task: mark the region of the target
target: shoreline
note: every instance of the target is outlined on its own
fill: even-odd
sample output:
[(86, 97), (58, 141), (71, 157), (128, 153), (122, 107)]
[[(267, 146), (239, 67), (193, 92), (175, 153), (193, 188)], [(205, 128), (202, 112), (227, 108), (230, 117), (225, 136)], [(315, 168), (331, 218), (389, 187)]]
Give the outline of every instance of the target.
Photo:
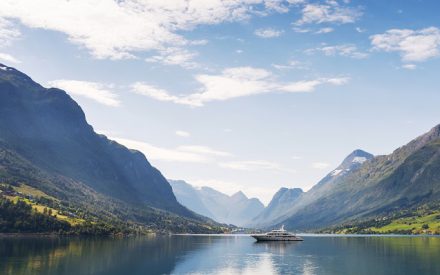
[[(91, 238), (95, 237), (118, 238), (144, 237), (148, 237), (179, 236), (202, 236), (225, 237), (249, 237), (251, 234), (212, 233), (214, 234), (206, 233), (172, 233), (168, 234), (154, 233), (134, 235), (121, 235), (117, 234), (113, 235), (93, 235), (69, 234), (47, 233), (41, 233), (22, 232), (18, 233), (0, 233), (0, 238), (27, 237), (42, 237), (46, 238), (63, 237), (91, 237)], [(296, 235), (304, 237), (436, 237), (440, 237), (440, 235), (428, 234), (339, 234), (317, 233), (297, 233)]]

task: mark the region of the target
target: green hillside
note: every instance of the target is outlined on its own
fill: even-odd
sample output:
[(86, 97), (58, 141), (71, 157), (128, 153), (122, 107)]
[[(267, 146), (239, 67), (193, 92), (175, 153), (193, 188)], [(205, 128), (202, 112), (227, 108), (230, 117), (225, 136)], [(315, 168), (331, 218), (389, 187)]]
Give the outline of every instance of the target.
[[(425, 205), (437, 205), (440, 200), (440, 124), (427, 133), (415, 139), (406, 145), (396, 149), (391, 155), (378, 156), (366, 162), (357, 169), (333, 180), (331, 184), (317, 185), (301, 197), (289, 210), (286, 215), (275, 221), (275, 226), (285, 224), (288, 228), (314, 231), (355, 221), (373, 220), (379, 217), (388, 216)], [(379, 231), (388, 231), (385, 229)]]
[(440, 204), (427, 204), (415, 208), (398, 211), (388, 215), (383, 216), (379, 216), (373, 219), (348, 223), (338, 226), (321, 230), (321, 233), (353, 234), (433, 234), (440, 235)]
[(58, 89), (46, 89), (21, 72), (2, 65), (5, 69), (0, 70), (0, 183), (8, 194), (2, 194), (2, 201), (8, 200), (21, 207), (24, 203), (32, 208), (30, 215), (47, 215), (50, 209), (50, 221), (56, 215), (55, 221), (67, 223), (70, 227), (87, 227), (86, 231), (101, 226), (98, 232), (155, 232), (196, 233), (221, 232), (226, 229), (218, 224), (189, 210), (178, 203), (168, 182), (157, 169), (153, 167), (142, 153), (129, 149), (94, 132), (93, 128), (87, 123), (85, 115), (78, 104), (63, 91)]

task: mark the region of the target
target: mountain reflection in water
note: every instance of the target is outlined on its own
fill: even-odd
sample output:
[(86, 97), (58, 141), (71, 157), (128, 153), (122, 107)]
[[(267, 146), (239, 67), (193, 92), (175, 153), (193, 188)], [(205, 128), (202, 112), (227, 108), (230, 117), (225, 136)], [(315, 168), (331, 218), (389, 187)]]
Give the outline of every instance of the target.
[(440, 238), (432, 237), (362, 237), (306, 236), (304, 242), (267, 242), (257, 243), (249, 236), (177, 236), (155, 237), (115, 239), (110, 238), (6, 237), (0, 238), (0, 274), (7, 274), (170, 274), (380, 274), (440, 274)]

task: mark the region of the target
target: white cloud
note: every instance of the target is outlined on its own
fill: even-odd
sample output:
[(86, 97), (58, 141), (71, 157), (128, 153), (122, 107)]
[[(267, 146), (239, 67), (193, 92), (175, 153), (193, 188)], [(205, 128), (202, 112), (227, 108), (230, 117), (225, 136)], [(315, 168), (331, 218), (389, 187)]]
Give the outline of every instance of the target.
[(307, 4), (303, 7), (302, 12), (302, 18), (295, 22), (295, 25), (299, 25), (317, 23), (315, 24), (328, 23), (338, 23), (342, 24), (355, 22), (363, 13), (357, 8), (353, 8), (341, 6), (337, 1), (327, 1), (323, 4)]
[(287, 0), (288, 3), (293, 5), (302, 4), (306, 2), (306, 0)]
[(254, 34), (262, 38), (271, 38), (278, 37), (285, 31), (275, 29), (273, 28), (261, 28), (256, 30), (255, 30)]
[(291, 60), (285, 64), (271, 64), (271, 66), (278, 70), (296, 69), (307, 69), (307, 66), (304, 65), (304, 63), (296, 60)]
[(321, 162), (316, 162), (312, 164), (312, 166), (313, 168), (322, 170), (327, 169), (330, 165), (329, 163)]
[(266, 8), (267, 8), (270, 10), (274, 10), (280, 13), (286, 13), (290, 10), (289, 9), (285, 2), (282, 0), (266, 0), (265, 3)]
[(315, 32), (315, 34), (322, 34), (329, 33), (334, 31), (334, 29), (330, 27), (324, 27), (326, 28), (322, 28)]
[(346, 84), (349, 80), (350, 79), (346, 77), (342, 77), (340, 78), (323, 78), (312, 80), (307, 80), (290, 83), (284, 85), (279, 87), (279, 90), (287, 92), (295, 93), (298, 92), (310, 92), (314, 90), (318, 85), (328, 84), (337, 85), (341, 85)]
[(0, 18), (0, 47), (3, 47), (9, 45), (14, 40), (20, 37), (21, 34), (19, 30), (15, 28), (11, 22), (1, 17)]
[(357, 47), (355, 45), (351, 44), (341, 44), (343, 45), (325, 46), (306, 50), (305, 52), (309, 54), (312, 54), (316, 52), (320, 52), (327, 56), (337, 56), (335, 55), (349, 57), (357, 59), (362, 59), (368, 57), (368, 54), (364, 52), (359, 51)]
[(54, 87), (65, 90), (68, 93), (73, 96), (77, 96), (84, 97), (91, 99), (101, 104), (108, 105), (106, 106), (116, 107), (120, 106), (120, 102), (116, 93), (111, 90), (112, 85), (107, 85), (100, 83), (83, 81), (73, 80), (66, 80), (63, 79), (59, 80), (50, 81), (48, 84)]
[(366, 30), (359, 27), (356, 27), (355, 29), (358, 33), (362, 33), (366, 31)]
[(179, 97), (170, 95), (166, 90), (158, 88), (154, 86), (141, 82), (137, 82), (133, 84), (132, 83), (131, 88), (133, 92), (142, 95), (147, 96), (160, 101), (169, 101), (178, 103), (179, 99)]
[(431, 58), (439, 56), (440, 52), (440, 29), (433, 27), (429, 27), (421, 30), (399, 29), (391, 29), (382, 34), (378, 34), (370, 36), (371, 42), (375, 50), (389, 52), (399, 52), (404, 62), (417, 62), (424, 61)]
[(255, 10), (252, 12), (260, 16), (266, 16), (270, 14), (270, 12), (275, 11), (279, 13), (285, 13), (289, 12), (290, 6), (294, 6), (295, 5), (304, 3), (307, 0), (265, 0), (260, 2), (264, 3), (265, 10)]
[(404, 64), (403, 63), (402, 68), (410, 70), (413, 70), (417, 68), (418, 67), (414, 64)]
[(179, 65), (185, 68), (189, 68), (190, 69), (198, 67), (198, 64), (192, 60), (197, 54), (189, 51), (185, 49), (177, 47), (171, 47), (159, 50), (159, 55), (155, 55), (151, 57), (145, 59), (146, 62), (157, 63), (168, 65)]
[(135, 149), (143, 153), (150, 160), (170, 161), (175, 162), (186, 162), (205, 163), (211, 161), (205, 156), (200, 154), (196, 154), (188, 152), (181, 151), (177, 149), (163, 148), (164, 147), (155, 146), (145, 142), (128, 139), (115, 137), (110, 137), (110, 139), (114, 140), (122, 144), (131, 149)]
[(17, 19), (25, 26), (61, 32), (66, 34), (70, 41), (88, 49), (94, 57), (116, 59), (133, 58), (136, 52), (154, 50), (160, 50), (165, 48), (191, 45), (191, 41), (189, 41), (179, 33), (193, 28), (203, 24), (217, 24), (228, 21), (228, 22), (244, 20), (249, 18), (267, 2), (267, 6), (276, 11), (281, 11), (273, 0), (235, 0), (231, 1), (215, 0), (204, 1), (196, 0), (183, 1), (179, 0), (158, 1), (154, 0), (127, 0), (123, 1), (107, 0), (96, 1), (92, 0), (70, 1), (48, 0), (43, 1), (25, 0), (1, 0), (0, 5), (0, 17)]
[(311, 92), (318, 86), (323, 84), (340, 85), (345, 84), (349, 78), (322, 78), (311, 80), (303, 80), (295, 82), (286, 82), (288, 83), (277, 82), (271, 72), (263, 69), (250, 67), (235, 67), (224, 69), (220, 75), (213, 75), (201, 74), (195, 76), (196, 80), (200, 83), (201, 87), (198, 91), (185, 96), (175, 96), (164, 90), (157, 88), (145, 83), (136, 83), (132, 85), (132, 90), (136, 93), (140, 94), (162, 101), (166, 101), (193, 106), (203, 106), (205, 103), (213, 101), (222, 101), (240, 97), (248, 96), (273, 92)]
[(311, 29), (307, 28), (297, 27), (293, 27), (292, 30), (297, 33), (308, 33), (312, 31)]
[(190, 152), (200, 154), (213, 155), (217, 156), (226, 157), (233, 156), (231, 153), (223, 151), (216, 150), (206, 146), (192, 145), (185, 145), (183, 146), (179, 146), (177, 149), (181, 151)]
[(11, 55), (5, 53), (1, 53), (0, 51), (0, 60), (11, 63), (14, 63), (17, 64), (22, 62)]
[(174, 133), (178, 136), (183, 137), (190, 137), (191, 135), (190, 133), (185, 131), (178, 130)]
[(215, 157), (229, 157), (233, 155), (229, 153), (211, 148), (207, 146), (197, 145), (189, 145), (179, 146), (176, 148), (167, 148), (154, 145), (146, 142), (129, 139), (125, 138), (115, 137), (108, 137), (111, 139), (131, 149), (135, 149), (145, 154), (149, 160), (153, 160), (171, 162), (179, 162), (202, 163), (208, 163), (213, 162)]

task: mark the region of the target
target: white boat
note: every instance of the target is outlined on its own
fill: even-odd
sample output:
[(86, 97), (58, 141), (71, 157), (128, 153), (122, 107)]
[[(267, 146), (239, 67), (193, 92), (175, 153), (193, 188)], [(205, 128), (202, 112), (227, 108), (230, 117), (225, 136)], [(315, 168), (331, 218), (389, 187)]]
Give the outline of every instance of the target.
[(303, 241), (303, 239), (299, 237), (292, 233), (288, 232), (284, 229), (284, 224), (280, 229), (271, 231), (263, 234), (254, 234), (250, 236), (254, 238), (258, 241)]

